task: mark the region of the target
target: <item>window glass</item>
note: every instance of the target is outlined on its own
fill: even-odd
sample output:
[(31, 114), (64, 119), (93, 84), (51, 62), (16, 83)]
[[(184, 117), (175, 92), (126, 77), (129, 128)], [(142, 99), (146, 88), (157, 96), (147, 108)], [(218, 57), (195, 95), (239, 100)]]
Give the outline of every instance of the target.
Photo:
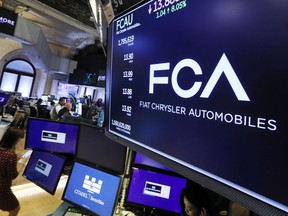
[(7, 64), (4, 69), (3, 75), (2, 77), (0, 89), (4, 91), (17, 92), (21, 93), (23, 97), (29, 97), (31, 91), (33, 87), (33, 82), (35, 77), (35, 73), (34, 68), (30, 63), (24, 60), (18, 59), (20, 60), (13, 60), (8, 63)]
[(17, 91), (17, 92), (21, 92), (23, 97), (29, 97), (30, 95), (30, 91), (32, 87), (33, 79), (34, 78), (30, 76), (26, 76), (22, 75), (20, 77), (19, 85)]
[(13, 91), (11, 92), (15, 91), (16, 84), (18, 75), (16, 74), (5, 72), (4, 73), (2, 79), (1, 86), (1, 90), (6, 91)]
[(11, 70), (27, 73), (33, 75), (34, 75), (34, 70), (32, 66), (27, 62), (22, 60), (14, 60), (12, 61), (6, 65), (5, 69)]

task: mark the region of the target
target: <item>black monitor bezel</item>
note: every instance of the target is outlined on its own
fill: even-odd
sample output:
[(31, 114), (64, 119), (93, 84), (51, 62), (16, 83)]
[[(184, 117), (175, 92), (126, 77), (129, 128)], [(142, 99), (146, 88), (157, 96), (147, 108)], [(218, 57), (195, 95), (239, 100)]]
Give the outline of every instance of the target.
[[(122, 163), (123, 165), (121, 170), (110, 168), (112, 167), (107, 167), (102, 164), (97, 163), (97, 164), (90, 160), (80, 157), (79, 156), (79, 147), (81, 132), (81, 130), (84, 130), (83, 127), (89, 127), (92, 129), (97, 130), (102, 133), (103, 131), (103, 136), (106, 136), (107, 139), (110, 139), (105, 135), (105, 131), (104, 129), (94, 125), (83, 123), (80, 122), (79, 125), (79, 133), (78, 133), (76, 149), (75, 154), (75, 159), (78, 161), (84, 162), (86, 164), (90, 164), (90, 165), (106, 171), (110, 173), (114, 173), (117, 175), (119, 175), (124, 174), (127, 167), (128, 153), (128, 149), (126, 146), (122, 146), (126, 148), (125, 158), (124, 156), (123, 159)], [(114, 141), (112, 140), (111, 140), (112, 142)], [(120, 142), (119, 145), (121, 145)], [(111, 159), (112, 158), (108, 159), (111, 160)]]

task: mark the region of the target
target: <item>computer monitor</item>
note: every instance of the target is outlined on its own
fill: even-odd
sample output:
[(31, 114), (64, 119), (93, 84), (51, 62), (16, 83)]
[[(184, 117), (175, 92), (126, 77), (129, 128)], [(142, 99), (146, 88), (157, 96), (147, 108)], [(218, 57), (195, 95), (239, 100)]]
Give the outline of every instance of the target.
[(65, 122), (51, 121), (53, 120), (34, 118), (28, 118), (27, 131), (25, 146), (26, 149), (33, 149), (47, 151), (62, 153), (69, 154), (75, 154), (79, 126), (76, 124)]
[(158, 172), (140, 168), (132, 167), (132, 173), (128, 190), (127, 201), (130, 204), (135, 204), (140, 206), (153, 208), (173, 213), (179, 214), (183, 213), (180, 204), (180, 194), (182, 189), (186, 187), (187, 179), (181, 176)]
[(71, 84), (64, 82), (60, 81), (59, 83), (58, 81), (57, 91), (57, 95), (63, 97), (65, 97), (71, 93), (74, 95), (76, 95), (78, 93), (79, 87), (78, 85)]
[(10, 94), (4, 92), (0, 92), (0, 106), (2, 106), (6, 104), (10, 97)]
[(156, 161), (138, 152), (135, 153), (134, 164), (135, 164), (148, 166), (164, 170), (171, 171), (172, 171), (171, 169)]
[(28, 162), (23, 173), (23, 177), (24, 177), (54, 196), (54, 194), (56, 189), (66, 161), (64, 157), (59, 155), (53, 154), (48, 152), (33, 150)]
[(288, 66), (287, 62), (288, 50), (287, 35), (288, 1), (210, 0), (192, 1), (160, 1), (148, 0), (140, 3), (121, 14), (110, 23), (108, 37), (106, 81), (106, 123), (108, 136), (136, 151), (145, 154), (199, 184), (247, 207), (257, 214), (270, 216), (288, 213), (288, 174), (284, 171), (288, 169), (287, 120), (287, 110), (286, 101), (288, 89)]
[(81, 123), (80, 126), (78, 139), (76, 151), (76, 158), (86, 162), (100, 167), (103, 169), (107, 169), (111, 171), (115, 172), (119, 174), (123, 174), (125, 169), (126, 161), (127, 147), (110, 139), (106, 137), (104, 131), (95, 126)]
[(76, 161), (74, 164), (62, 197), (63, 200), (88, 210), (98, 215), (105, 216), (112, 216), (113, 214), (118, 195), (121, 179), (119, 176), (113, 175), (95, 168)]

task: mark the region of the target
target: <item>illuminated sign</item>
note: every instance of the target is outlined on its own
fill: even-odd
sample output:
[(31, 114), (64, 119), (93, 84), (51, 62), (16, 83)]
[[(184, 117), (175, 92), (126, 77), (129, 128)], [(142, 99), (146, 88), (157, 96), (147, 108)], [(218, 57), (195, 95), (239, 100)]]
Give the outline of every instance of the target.
[(2, 33), (14, 36), (14, 32), (17, 20), (17, 14), (14, 14), (16, 13), (10, 11), (3, 8), (0, 8), (0, 29), (1, 33)]

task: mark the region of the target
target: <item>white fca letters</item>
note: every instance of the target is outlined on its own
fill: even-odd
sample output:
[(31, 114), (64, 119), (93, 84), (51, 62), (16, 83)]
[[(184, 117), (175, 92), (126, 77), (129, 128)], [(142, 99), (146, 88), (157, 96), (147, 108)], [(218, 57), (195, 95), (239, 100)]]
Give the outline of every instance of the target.
[[(204, 89), (200, 96), (202, 98), (208, 98), (216, 85), (221, 75), (224, 73), (236, 96), (240, 101), (250, 101), (250, 100), (239, 80), (228, 59), (224, 53), (221, 58), (213, 72)], [(202, 75), (202, 71), (201, 68), (197, 62), (191, 59), (183, 59), (175, 66), (172, 72), (171, 79), (171, 83), (174, 90), (176, 94), (183, 98), (189, 98), (194, 96), (200, 89), (202, 82), (198, 81), (194, 83), (190, 89), (186, 90), (181, 89), (178, 84), (177, 77), (181, 69), (185, 67), (189, 67), (194, 71), (195, 75)], [(161, 71), (170, 69), (170, 63), (169, 62), (165, 63), (154, 64), (150, 65), (149, 93), (154, 95), (154, 84), (168, 84), (168, 77), (154, 77), (155, 71)]]

